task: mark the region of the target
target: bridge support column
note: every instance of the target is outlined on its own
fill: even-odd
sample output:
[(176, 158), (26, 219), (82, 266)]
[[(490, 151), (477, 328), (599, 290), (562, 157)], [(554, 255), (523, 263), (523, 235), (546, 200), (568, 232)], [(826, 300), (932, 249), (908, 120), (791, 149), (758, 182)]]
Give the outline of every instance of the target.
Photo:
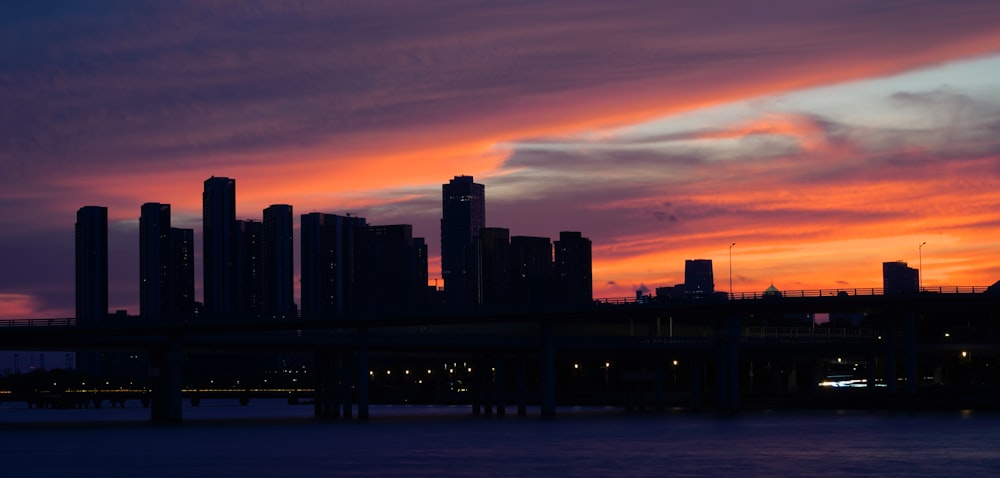
[(493, 406), (496, 402), (494, 378), (492, 367), (488, 367), (488, 364), (492, 363), (491, 357), (480, 357), (477, 365), (479, 369), (479, 380), (482, 387), (482, 391), (484, 411), (485, 415), (492, 416), (493, 412)]
[(703, 360), (699, 358), (697, 359), (692, 359), (690, 366), (690, 391), (691, 409), (696, 411), (701, 409), (702, 391), (704, 386), (703, 381), (704, 370), (705, 364)]
[(472, 415), (480, 415), (481, 411), (481, 406), (483, 401), (484, 391), (484, 382), (482, 370), (483, 361), (478, 355), (473, 357), (472, 362), (473, 368), (471, 389), (472, 407)]
[(517, 361), (516, 379), (517, 397), (517, 416), (527, 416), (527, 367), (526, 360), (522, 355)]
[(897, 391), (897, 371), (896, 348), (896, 335), (893, 325), (891, 321), (886, 325), (886, 329), (884, 334), (886, 355), (885, 366), (885, 381), (888, 395), (895, 395)]
[(917, 391), (918, 378), (917, 373), (917, 362), (915, 322), (915, 315), (911, 312), (907, 312), (903, 319), (904, 323), (904, 342), (905, 378), (905, 391), (907, 396), (915, 396)]
[(653, 387), (654, 403), (655, 410), (660, 411), (664, 410), (666, 401), (665, 392), (665, 368), (662, 360), (658, 360), (655, 366), (653, 377), (654, 381)]
[(318, 418), (336, 418), (340, 417), (339, 397), (340, 393), (338, 379), (340, 365), (339, 360), (339, 354), (324, 350), (315, 352), (314, 415)]
[(541, 416), (546, 417), (553, 417), (556, 413), (556, 391), (554, 327), (551, 321), (546, 320), (541, 322), (541, 347), (539, 365), (539, 376), (540, 380), (539, 387), (540, 396)]
[(357, 355), (357, 372), (358, 382), (357, 386), (358, 394), (357, 400), (358, 416), (358, 420), (365, 420), (369, 419), (369, 390), (370, 376), (368, 338), (368, 331), (366, 326), (359, 328), (359, 337)]
[[(356, 371), (356, 366), (357, 362), (350, 353), (341, 354), (341, 367), (338, 372), (341, 379), (339, 392), (340, 392), (343, 415), (344, 419), (350, 419), (353, 414), (353, 382), (361, 373)], [(364, 379), (368, 379), (366, 371)]]
[(717, 381), (718, 385), (717, 394), (719, 410), (723, 412), (736, 412), (739, 408), (739, 351), (740, 319), (736, 317), (726, 317), (724, 321), (719, 344), (717, 362)]
[(179, 338), (169, 338), (166, 347), (154, 349), (150, 355), (151, 365), (150, 373), (153, 379), (154, 387), (152, 391), (151, 417), (154, 422), (167, 423), (178, 423), (182, 421), (182, 367), (183, 357)]
[(506, 415), (505, 376), (505, 359), (501, 357), (495, 360), (494, 386), (496, 403), (496, 415), (501, 417)]

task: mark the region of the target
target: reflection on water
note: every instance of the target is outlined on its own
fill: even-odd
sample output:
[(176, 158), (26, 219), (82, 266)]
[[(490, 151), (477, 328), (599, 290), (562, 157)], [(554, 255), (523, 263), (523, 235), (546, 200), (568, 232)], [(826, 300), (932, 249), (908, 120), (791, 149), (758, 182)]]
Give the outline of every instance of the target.
[(1000, 413), (921, 412), (916, 414), (856, 411), (748, 412), (731, 417), (681, 411), (652, 414), (626, 414), (616, 409), (560, 409), (557, 419), (537, 419), (537, 409), (528, 417), (471, 416), (469, 407), (417, 406), (373, 406), (370, 422), (311, 420), (312, 407), (260, 400), (244, 407), (228, 402), (203, 401), (199, 408), (184, 407), (185, 424), (161, 427), (147, 422), (148, 410), (137, 406), (125, 409), (29, 410), (17, 403), (0, 405), (0, 459), (6, 476), (90, 475), (95, 476), (287, 476), (353, 476), (374, 474), (404, 476), (530, 476), (543, 475), (582, 476), (994, 476), (1000, 468), (1000, 455), (994, 445), (1000, 442)]

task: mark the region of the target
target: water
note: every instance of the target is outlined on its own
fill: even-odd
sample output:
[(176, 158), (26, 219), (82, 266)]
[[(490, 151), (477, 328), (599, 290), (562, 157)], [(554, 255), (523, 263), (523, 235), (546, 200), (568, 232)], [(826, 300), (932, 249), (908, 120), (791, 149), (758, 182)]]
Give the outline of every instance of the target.
[(971, 412), (896, 413), (851, 411), (746, 412), (734, 417), (679, 411), (651, 414), (626, 414), (616, 409), (559, 409), (557, 418), (518, 417), (470, 416), (468, 407), (374, 406), (370, 422), (312, 420), (310, 406), (287, 406), (283, 401), (256, 400), (247, 408), (228, 401), (204, 401), (199, 408), (184, 407), (184, 424), (167, 426), (147, 423), (147, 409), (28, 410), (21, 404), (0, 405), (0, 467), (5, 477), (42, 476), (214, 476), (589, 476), (997, 476), (1000, 471), (1000, 414)]

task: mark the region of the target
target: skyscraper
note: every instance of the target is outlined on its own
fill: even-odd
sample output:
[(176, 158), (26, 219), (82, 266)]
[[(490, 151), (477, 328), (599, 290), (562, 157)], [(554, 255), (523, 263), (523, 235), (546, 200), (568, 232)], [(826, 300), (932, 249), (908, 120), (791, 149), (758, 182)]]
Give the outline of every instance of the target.
[(264, 238), (263, 245), (264, 274), (263, 279), (263, 316), (268, 319), (277, 319), (294, 318), (295, 314), (294, 294), (293, 223), (292, 205), (272, 205), (263, 211)]
[(78, 209), (75, 227), (75, 279), (76, 319), (79, 324), (91, 324), (106, 319), (108, 315), (108, 208), (99, 206), (86, 206)]
[(301, 216), (300, 229), (301, 253), (301, 307), (302, 317), (313, 320), (329, 319), (342, 316), (349, 309), (354, 281), (354, 266), (353, 262), (354, 246), (354, 228), (366, 226), (365, 218), (318, 213), (309, 213)]
[(263, 246), (264, 228), (262, 222), (250, 220), (237, 220), (235, 224), (237, 233), (235, 265), (236, 318), (242, 321), (249, 321), (261, 319), (263, 312), (264, 277)]
[(491, 306), (509, 303), (511, 292), (511, 254), (509, 229), (503, 228), (486, 227), (481, 230), (477, 243), (476, 252), (479, 287), (478, 304)]
[(708, 259), (685, 260), (685, 279), (684, 288), (685, 298), (690, 299), (706, 299), (711, 298), (714, 294), (714, 277), (712, 260)]
[(592, 301), (592, 248), (591, 241), (578, 232), (562, 231), (559, 236), (559, 240), (555, 241), (555, 255), (554, 270), (558, 286), (560, 299), (572, 303), (588, 303)]
[(235, 203), (236, 199), (235, 180), (224, 177), (211, 177), (204, 182), (203, 205), (203, 239), (204, 309), (206, 318), (213, 320), (227, 320), (233, 318), (236, 310), (235, 259), (236, 235)]
[(172, 298), (170, 294), (171, 278), (171, 216), (169, 204), (153, 203), (146, 203), (141, 206), (139, 222), (140, 232), (140, 317), (145, 320), (160, 321), (171, 318)]
[(195, 289), (194, 254), (194, 242), (193, 229), (179, 228), (171, 228), (171, 241), (170, 278), (171, 284), (169, 288), (173, 310), (170, 320), (181, 321), (191, 320), (194, 316)]
[(485, 202), (485, 186), (475, 183), (471, 176), (457, 176), (442, 186), (441, 253), (442, 276), (446, 301), (452, 305), (465, 305), (474, 304), (478, 295), (475, 269), (474, 246), (480, 231), (486, 225)]
[(410, 310), (416, 305), (418, 273), (413, 245), (412, 226), (407, 224), (398, 225), (364, 226), (354, 228), (354, 292), (352, 310), (369, 312), (384, 311), (396, 312)]
[(883, 290), (885, 295), (902, 295), (919, 292), (919, 270), (909, 267), (906, 262), (900, 261), (883, 262), (882, 266), (883, 272)]
[(546, 237), (518, 236), (511, 236), (510, 243), (512, 300), (516, 303), (523, 304), (535, 304), (549, 302), (553, 297), (553, 257), (551, 240)]

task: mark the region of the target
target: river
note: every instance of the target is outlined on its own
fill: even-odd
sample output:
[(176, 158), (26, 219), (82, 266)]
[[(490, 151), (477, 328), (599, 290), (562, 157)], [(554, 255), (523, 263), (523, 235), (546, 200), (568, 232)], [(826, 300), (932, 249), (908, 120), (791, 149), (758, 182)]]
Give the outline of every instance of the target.
[(750, 411), (731, 416), (681, 410), (630, 414), (615, 408), (560, 408), (555, 419), (540, 419), (536, 409), (527, 417), (471, 416), (469, 406), (372, 406), (370, 421), (343, 420), (315, 421), (310, 406), (290, 406), (279, 400), (257, 400), (244, 408), (230, 401), (206, 401), (196, 408), (184, 405), (185, 422), (174, 426), (148, 423), (148, 411), (135, 404), (123, 409), (38, 410), (15, 403), (0, 403), (0, 467), (5, 477), (66, 476), (218, 477), (223, 476), (583, 476), (827, 476), (997, 476), (1000, 471), (1000, 414), (992, 412)]

